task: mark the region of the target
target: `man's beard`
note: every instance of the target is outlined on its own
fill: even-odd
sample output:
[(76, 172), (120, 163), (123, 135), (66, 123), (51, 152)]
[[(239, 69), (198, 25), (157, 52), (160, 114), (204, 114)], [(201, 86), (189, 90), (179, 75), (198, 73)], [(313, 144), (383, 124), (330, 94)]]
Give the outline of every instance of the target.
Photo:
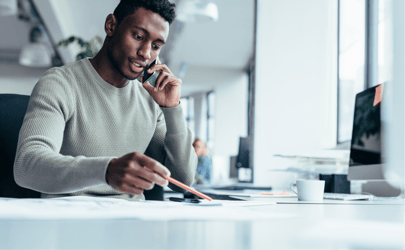
[(111, 46), (112, 48), (113, 44), (108, 48), (107, 53), (108, 57), (113, 66), (122, 76), (128, 80), (133, 80), (137, 78), (137, 77), (132, 78), (124, 73), (119, 64), (117, 60), (115, 60), (114, 55), (113, 57)]

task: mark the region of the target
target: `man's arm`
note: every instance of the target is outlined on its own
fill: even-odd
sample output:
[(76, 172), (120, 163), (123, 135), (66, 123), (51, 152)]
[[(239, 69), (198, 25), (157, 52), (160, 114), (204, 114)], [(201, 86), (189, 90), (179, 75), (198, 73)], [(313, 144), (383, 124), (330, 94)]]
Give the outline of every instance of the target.
[[(163, 113), (159, 115), (158, 121), (155, 133), (149, 146), (146, 153), (161, 162), (171, 171), (172, 177), (188, 185), (193, 183), (195, 173), (198, 160), (194, 148), (192, 147), (193, 135), (186, 125), (180, 104), (181, 86), (182, 80), (173, 75), (167, 65), (163, 64), (157, 59), (158, 63), (149, 68), (148, 73), (156, 71), (160, 73), (153, 88), (147, 81), (142, 85), (148, 92), (157, 104), (160, 106)], [(177, 191), (184, 191), (171, 184), (170, 184), (171, 188)]]
[(66, 78), (59, 69), (55, 68), (46, 72), (33, 89), (22, 127), (20, 131), (14, 167), (14, 176), (18, 185), (41, 192), (53, 194), (73, 192), (97, 185), (106, 184), (105, 177), (105, 172), (109, 162), (114, 157), (91, 157), (91, 158), (80, 156), (75, 157), (63, 155), (59, 153), (61, 148), (65, 126), (66, 122), (70, 119), (75, 109), (74, 95), (68, 86)]
[[(180, 105), (170, 108), (161, 108), (162, 111), (158, 117), (157, 126), (152, 139), (145, 153), (148, 156), (160, 162), (169, 169), (173, 178), (189, 186), (193, 184), (198, 159), (192, 145), (193, 140), (193, 136), (190, 130), (186, 125), (183, 115), (181, 106)], [(170, 183), (169, 187), (174, 190), (180, 192), (184, 192), (184, 190)]]
[[(99, 157), (72, 156), (60, 154), (66, 125), (76, 110), (75, 94), (70, 87), (66, 75), (58, 69), (51, 69), (43, 76), (35, 87), (32, 93), (25, 118), (19, 135), (19, 139), (14, 167), (14, 177), (18, 185), (44, 193), (53, 194), (71, 193), (95, 186), (109, 184), (119, 192), (138, 194), (142, 194), (144, 189), (150, 189), (154, 183), (164, 186), (169, 182), (164, 178), (171, 174), (161, 163), (142, 154), (133, 152), (117, 159), (113, 156)], [(107, 169), (109, 169), (111, 178), (107, 180)], [(152, 174), (148, 169), (153, 170)]]

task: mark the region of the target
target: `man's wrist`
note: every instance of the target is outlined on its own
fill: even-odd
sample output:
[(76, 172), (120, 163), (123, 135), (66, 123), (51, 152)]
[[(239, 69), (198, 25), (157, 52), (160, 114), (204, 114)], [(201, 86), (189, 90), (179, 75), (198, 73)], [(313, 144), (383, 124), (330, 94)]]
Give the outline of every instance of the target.
[(114, 163), (117, 159), (118, 158), (115, 158), (111, 159), (107, 167), (106, 172), (105, 179), (107, 184), (109, 185), (109, 181), (108, 181), (107, 177), (109, 173), (109, 168), (113, 162)]
[(177, 106), (170, 108), (161, 108), (162, 111), (164, 115), (165, 121), (166, 122), (167, 134), (178, 134), (183, 133), (187, 131), (187, 126), (184, 118), (183, 111), (181, 105), (177, 105)]
[(165, 108), (170, 108), (175, 107), (179, 105), (180, 105), (180, 101), (176, 104), (178, 105), (170, 106), (165, 106), (159, 105), (160, 107)]

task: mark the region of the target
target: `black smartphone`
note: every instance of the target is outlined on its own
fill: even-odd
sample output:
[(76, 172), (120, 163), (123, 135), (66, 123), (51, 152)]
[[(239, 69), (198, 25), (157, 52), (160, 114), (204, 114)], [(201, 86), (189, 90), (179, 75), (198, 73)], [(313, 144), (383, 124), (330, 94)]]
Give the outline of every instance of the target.
[(179, 202), (194, 203), (200, 203), (200, 200), (196, 199), (182, 198), (174, 197), (170, 197), (169, 200), (172, 201)]
[(152, 63), (145, 68), (143, 74), (143, 82), (141, 83), (145, 83), (147, 80), (151, 86), (155, 87), (156, 81), (158, 74), (158, 73), (159, 72), (155, 71), (150, 74), (147, 72), (149, 68), (156, 64), (157, 60), (156, 58)]

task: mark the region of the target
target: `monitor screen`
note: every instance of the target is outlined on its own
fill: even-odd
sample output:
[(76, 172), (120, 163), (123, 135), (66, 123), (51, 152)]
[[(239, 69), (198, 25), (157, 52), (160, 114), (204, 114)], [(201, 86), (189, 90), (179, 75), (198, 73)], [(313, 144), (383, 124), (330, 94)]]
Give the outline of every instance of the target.
[(354, 116), (349, 166), (351, 167), (356, 166), (373, 165), (382, 163), (381, 156), (381, 100), (376, 102), (376, 95), (378, 95), (378, 86), (368, 89), (356, 95)]
[(236, 168), (249, 168), (250, 152), (250, 142), (249, 137), (240, 137), (239, 150), (238, 155), (236, 161)]

